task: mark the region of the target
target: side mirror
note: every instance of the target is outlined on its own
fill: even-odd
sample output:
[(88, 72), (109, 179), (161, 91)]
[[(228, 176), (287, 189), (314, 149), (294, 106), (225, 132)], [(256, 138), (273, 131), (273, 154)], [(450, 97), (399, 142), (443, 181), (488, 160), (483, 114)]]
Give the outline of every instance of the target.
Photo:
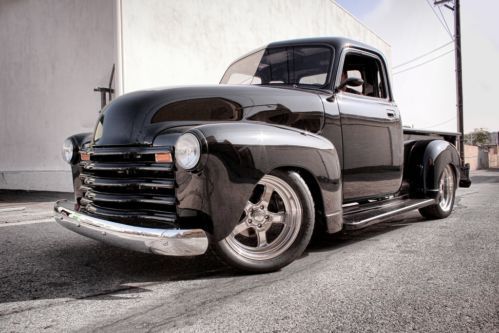
[(336, 91), (338, 91), (348, 86), (356, 87), (361, 86), (365, 83), (364, 82), (361, 78), (352, 77), (350, 77), (348, 78), (342, 82), (340, 84), (336, 89)]

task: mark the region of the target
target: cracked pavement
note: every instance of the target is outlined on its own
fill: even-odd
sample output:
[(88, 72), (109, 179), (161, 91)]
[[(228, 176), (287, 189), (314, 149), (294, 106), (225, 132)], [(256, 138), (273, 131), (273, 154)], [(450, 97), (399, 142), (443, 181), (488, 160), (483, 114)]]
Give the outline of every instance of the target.
[(300, 259), (276, 273), (260, 275), (242, 275), (220, 264), (210, 255), (188, 258), (171, 258), (132, 252), (108, 246), (67, 231), (50, 220), (52, 203), (60, 194), (39, 194), (0, 192), (0, 332), (57, 332), (61, 331), (146, 332), (180, 331), (191, 332), (220, 331), (260, 331), (264, 332), (287, 331), (401, 332), (406, 331), (435, 332), (499, 332), (499, 169), (474, 172), (472, 188), (459, 190), (454, 213), (445, 220), (426, 221), (416, 212), (410, 212), (360, 231), (315, 241)]

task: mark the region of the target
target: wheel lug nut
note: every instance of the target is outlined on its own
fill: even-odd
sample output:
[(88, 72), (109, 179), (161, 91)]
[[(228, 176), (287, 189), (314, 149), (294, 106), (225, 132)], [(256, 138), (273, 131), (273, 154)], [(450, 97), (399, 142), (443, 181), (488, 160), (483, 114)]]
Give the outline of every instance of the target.
[(264, 209), (264, 205), (262, 205), (261, 204), (260, 209)]
[(252, 219), (248, 219), (248, 222), (251, 223), (252, 223)]
[(258, 227), (261, 228), (262, 226), (262, 224), (258, 224)]
[(269, 220), (267, 219), (270, 219), (270, 217), (271, 216), (267, 215), (266, 214), (265, 219)]

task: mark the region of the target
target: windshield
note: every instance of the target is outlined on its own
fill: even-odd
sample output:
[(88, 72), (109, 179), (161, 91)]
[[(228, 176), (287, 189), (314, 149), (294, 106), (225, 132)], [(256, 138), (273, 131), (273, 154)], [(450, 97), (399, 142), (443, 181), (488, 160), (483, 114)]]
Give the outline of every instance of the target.
[(300, 85), (322, 87), (328, 82), (330, 69), (332, 60), (332, 49), (324, 46), (296, 46), (292, 47), (273, 48), (258, 51), (236, 62), (230, 66), (224, 75), (221, 81), (222, 84), (241, 84), (264, 85)]

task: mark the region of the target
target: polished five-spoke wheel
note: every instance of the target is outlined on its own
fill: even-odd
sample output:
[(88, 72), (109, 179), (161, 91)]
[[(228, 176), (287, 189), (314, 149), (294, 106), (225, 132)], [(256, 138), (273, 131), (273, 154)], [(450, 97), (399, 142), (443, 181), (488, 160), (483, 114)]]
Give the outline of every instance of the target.
[(451, 214), (455, 199), (456, 183), (456, 178), (451, 165), (449, 163), (443, 170), (440, 176), (439, 181), (439, 190), (437, 195), (435, 204), (427, 207), (422, 208), (419, 210), (422, 215), (427, 218), (437, 219), (441, 218), (445, 218)]
[(301, 225), (302, 211), (301, 205), (297, 195), (289, 185), (279, 178), (271, 175), (266, 175), (258, 184), (252, 197), (248, 202), (244, 210), (243, 218), (226, 240), (233, 250), (242, 256), (249, 259), (264, 260), (273, 258), (279, 255), (289, 248), (297, 236)]
[(451, 209), (453, 204), (455, 192), (454, 175), (449, 164), (444, 170), (440, 178), (439, 187), (439, 191), (437, 201), (439, 205), (443, 212), (449, 212)]
[(241, 269), (254, 272), (265, 272), (278, 269), (286, 265), (298, 257), (304, 250), (308, 244), (313, 230), (314, 220), (313, 200), (307, 186), (298, 173), (290, 171), (280, 171), (263, 177), (257, 184), (242, 213), (240, 221), (226, 238), (216, 244), (216, 250), (228, 263)]

